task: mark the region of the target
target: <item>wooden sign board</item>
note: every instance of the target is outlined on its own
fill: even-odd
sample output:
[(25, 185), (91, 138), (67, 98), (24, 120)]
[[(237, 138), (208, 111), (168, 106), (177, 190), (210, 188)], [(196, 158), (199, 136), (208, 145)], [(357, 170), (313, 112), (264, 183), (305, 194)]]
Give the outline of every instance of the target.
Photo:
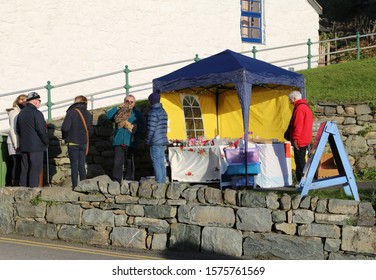
[[(316, 136), (314, 143), (311, 149), (311, 153), (305, 166), (303, 172), (303, 176), (299, 184), (299, 188), (301, 192), (302, 197), (306, 196), (310, 190), (325, 188), (338, 185), (342, 185), (345, 191), (348, 196), (353, 196), (355, 200), (360, 201), (358, 191), (351, 165), (350, 164), (342, 141), (336, 123), (331, 121), (326, 121), (321, 124)], [(329, 177), (322, 178), (315, 180), (315, 174), (317, 170), (327, 142), (329, 143), (338, 171), (338, 175)]]

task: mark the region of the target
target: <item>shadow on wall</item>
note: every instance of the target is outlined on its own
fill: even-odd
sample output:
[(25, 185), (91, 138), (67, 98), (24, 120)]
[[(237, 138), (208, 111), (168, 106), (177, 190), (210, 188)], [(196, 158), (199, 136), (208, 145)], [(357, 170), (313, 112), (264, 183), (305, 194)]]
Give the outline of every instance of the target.
[(212, 252), (210, 252), (200, 248), (200, 245), (192, 242), (186, 241), (188, 242), (178, 242), (173, 244), (169, 244), (169, 248), (161, 254), (164, 258), (168, 259), (185, 260), (240, 260), (243, 258)]

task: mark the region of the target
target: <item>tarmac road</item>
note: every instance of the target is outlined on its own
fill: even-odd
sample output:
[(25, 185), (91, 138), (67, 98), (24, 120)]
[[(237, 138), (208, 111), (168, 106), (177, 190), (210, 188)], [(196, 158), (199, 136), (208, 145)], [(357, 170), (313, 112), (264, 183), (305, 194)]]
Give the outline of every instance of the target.
[(118, 250), (107, 248), (103, 248), (78, 244), (55, 240), (47, 240), (15, 235), (2, 235), (0, 237), (0, 260), (150, 260), (165, 259), (164, 257), (151, 254), (150, 251), (136, 250), (132, 251)]

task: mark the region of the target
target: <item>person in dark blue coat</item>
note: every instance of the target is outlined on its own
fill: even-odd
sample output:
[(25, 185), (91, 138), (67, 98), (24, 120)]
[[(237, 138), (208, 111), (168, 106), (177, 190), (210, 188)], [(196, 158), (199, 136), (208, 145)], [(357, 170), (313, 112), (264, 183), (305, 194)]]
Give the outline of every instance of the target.
[(86, 170), (85, 166), (86, 158), (89, 146), (89, 137), (92, 133), (92, 116), (87, 109), (87, 98), (81, 95), (76, 97), (75, 98), (74, 103), (68, 109), (61, 128), (63, 138), (68, 146), (68, 151), (71, 167), (71, 179), (73, 188), (77, 187), (79, 175), (80, 181), (87, 179), (86, 178)]
[(123, 177), (123, 167), (126, 166), (126, 171), (125, 180), (135, 180), (134, 154), (133, 151), (137, 148), (139, 135), (144, 126), (144, 116), (139, 110), (135, 108), (135, 97), (131, 95), (126, 96), (122, 105), (114, 107), (106, 113), (106, 119), (115, 122), (115, 127), (113, 143), (114, 151), (114, 162), (113, 166), (112, 179), (119, 182), (121, 184)]
[(49, 142), (48, 132), (46, 122), (42, 113), (38, 110), (41, 103), (40, 95), (36, 92), (28, 93), (26, 106), (21, 111), (18, 116), (17, 123), (17, 131), (19, 135), (20, 147), (22, 155), (21, 164), (20, 185), (34, 188), (39, 186), (40, 178), (43, 168), (43, 153), (47, 150)]
[(165, 149), (168, 144), (167, 132), (168, 120), (168, 116), (161, 103), (160, 102), (160, 94), (154, 91), (148, 98), (151, 109), (148, 114), (147, 123), (145, 142), (150, 148), (150, 154), (155, 175), (155, 179), (157, 183), (166, 183)]

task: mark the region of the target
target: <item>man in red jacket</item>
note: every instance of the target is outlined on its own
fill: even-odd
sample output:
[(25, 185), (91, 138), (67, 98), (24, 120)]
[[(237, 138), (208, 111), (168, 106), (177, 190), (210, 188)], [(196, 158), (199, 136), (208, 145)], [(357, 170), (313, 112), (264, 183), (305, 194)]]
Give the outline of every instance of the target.
[(298, 91), (292, 91), (289, 96), (290, 103), (294, 105), (294, 110), (290, 122), (290, 140), (294, 150), (294, 156), (296, 167), (296, 178), (299, 183), (303, 175), (303, 170), (306, 163), (306, 155), (309, 145), (311, 144), (312, 138), (313, 115), (311, 110), (306, 100), (302, 98), (302, 94)]

